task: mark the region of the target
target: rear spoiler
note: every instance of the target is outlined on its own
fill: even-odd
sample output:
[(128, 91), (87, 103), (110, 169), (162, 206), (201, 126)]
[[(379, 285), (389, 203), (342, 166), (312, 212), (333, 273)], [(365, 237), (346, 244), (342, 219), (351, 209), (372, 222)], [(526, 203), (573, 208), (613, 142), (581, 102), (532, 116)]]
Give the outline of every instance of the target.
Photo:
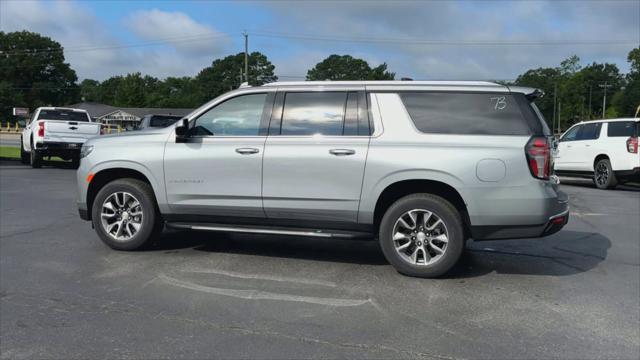
[(521, 93), (531, 102), (535, 101), (536, 99), (541, 98), (545, 95), (544, 91), (541, 90), (536, 88), (516, 86), (507, 86), (510, 92), (515, 93)]

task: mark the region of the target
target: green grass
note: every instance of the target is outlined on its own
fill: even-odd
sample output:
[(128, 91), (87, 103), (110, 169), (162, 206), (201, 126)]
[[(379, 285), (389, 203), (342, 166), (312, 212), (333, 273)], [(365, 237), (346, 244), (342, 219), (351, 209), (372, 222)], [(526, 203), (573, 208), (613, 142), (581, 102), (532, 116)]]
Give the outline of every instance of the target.
[(0, 147), (0, 158), (12, 158), (19, 159), (20, 157), (20, 151), (19, 147), (1, 146)]
[[(18, 147), (4, 146), (0, 146), (0, 158), (9, 159), (20, 159), (20, 148)], [(45, 157), (44, 160), (49, 161), (65, 161), (60, 158), (58, 157), (50, 157), (52, 158)]]

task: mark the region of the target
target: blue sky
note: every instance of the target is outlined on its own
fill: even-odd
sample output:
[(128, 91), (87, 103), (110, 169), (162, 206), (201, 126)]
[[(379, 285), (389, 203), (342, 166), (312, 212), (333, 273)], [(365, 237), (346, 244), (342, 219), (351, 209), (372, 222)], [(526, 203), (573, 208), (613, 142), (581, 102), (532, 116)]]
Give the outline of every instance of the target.
[(169, 76), (194, 76), (214, 59), (243, 51), (242, 33), (246, 28), (250, 37), (250, 50), (264, 52), (276, 66), (276, 73), (284, 80), (303, 79), (307, 69), (331, 54), (349, 54), (364, 58), (373, 66), (384, 62), (398, 75), (421, 79), (512, 79), (528, 69), (541, 66), (554, 66), (572, 54), (580, 56), (584, 65), (594, 61), (616, 63), (624, 73), (628, 68), (626, 56), (630, 49), (640, 44), (640, 0), (580, 1), (440, 1), (201, 1), (34, 1), (0, 0), (0, 31), (28, 30), (42, 33), (62, 43), (66, 50), (66, 57), (81, 78), (105, 79), (110, 76), (137, 71), (162, 78)]

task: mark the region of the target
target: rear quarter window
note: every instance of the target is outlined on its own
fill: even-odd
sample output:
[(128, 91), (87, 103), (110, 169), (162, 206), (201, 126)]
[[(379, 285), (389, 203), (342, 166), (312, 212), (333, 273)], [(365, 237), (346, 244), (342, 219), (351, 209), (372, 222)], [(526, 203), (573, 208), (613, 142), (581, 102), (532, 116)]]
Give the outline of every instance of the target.
[(416, 128), (421, 132), (437, 134), (468, 134), (491, 135), (530, 135), (531, 131), (524, 117), (516, 100), (512, 95), (500, 93), (496, 94), (488, 93), (448, 93), (426, 92), (408, 92), (399, 94)]
[(607, 135), (609, 137), (632, 137), (636, 132), (636, 123), (632, 121), (623, 121), (619, 122), (608, 122)]

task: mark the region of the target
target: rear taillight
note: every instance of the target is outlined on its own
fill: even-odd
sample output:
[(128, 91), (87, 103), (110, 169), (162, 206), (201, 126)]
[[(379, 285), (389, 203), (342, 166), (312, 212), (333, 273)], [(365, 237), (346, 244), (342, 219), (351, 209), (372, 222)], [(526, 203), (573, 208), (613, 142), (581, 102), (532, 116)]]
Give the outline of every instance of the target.
[(39, 122), (38, 125), (38, 134), (37, 132), (38, 137), (44, 137), (45, 133), (45, 123), (43, 122)]
[(549, 179), (552, 165), (551, 151), (549, 139), (545, 137), (532, 137), (525, 147), (526, 155), (531, 174), (538, 179)]
[(631, 137), (626, 141), (627, 151), (630, 153), (638, 153), (638, 137)]

